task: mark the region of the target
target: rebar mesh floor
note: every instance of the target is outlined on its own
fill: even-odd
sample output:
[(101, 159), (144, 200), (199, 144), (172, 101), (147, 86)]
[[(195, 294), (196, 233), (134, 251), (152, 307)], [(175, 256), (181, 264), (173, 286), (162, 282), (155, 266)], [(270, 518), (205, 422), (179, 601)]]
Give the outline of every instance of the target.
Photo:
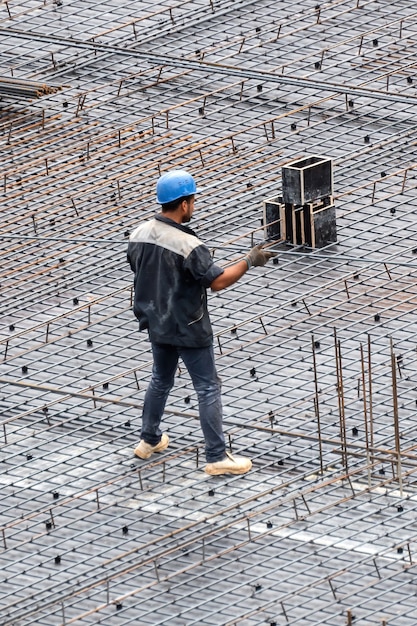
[[(417, 137), (416, 55), (417, 13), (413, 0), (331, 0), (319, 4), (314, 0), (201, 0), (170, 2), (111, 0), (9, 0), (0, 6), (1, 77), (47, 84), (53, 92), (27, 102), (17, 92), (0, 101), (1, 182), (1, 449), (0, 623), (4, 626), (79, 624), (202, 626), (309, 625), (416, 626), (416, 591), (416, 369), (417, 236), (416, 199)], [(222, 380), (225, 430), (229, 449), (252, 457), (253, 471), (242, 477), (208, 477), (204, 472), (204, 446), (198, 420), (197, 399), (185, 368), (180, 367), (163, 421), (171, 440), (168, 451), (142, 462), (132, 456), (140, 432), (140, 412), (152, 365), (149, 340), (138, 332), (132, 311), (132, 277), (125, 258), (129, 231), (157, 210), (153, 189), (160, 173), (177, 166), (189, 169), (201, 186), (192, 225), (222, 265), (239, 258), (254, 244), (264, 240), (262, 201), (281, 194), (281, 167), (311, 153), (333, 158), (338, 243), (314, 250), (277, 242), (275, 262), (251, 270), (233, 287), (209, 297), (218, 370)]]

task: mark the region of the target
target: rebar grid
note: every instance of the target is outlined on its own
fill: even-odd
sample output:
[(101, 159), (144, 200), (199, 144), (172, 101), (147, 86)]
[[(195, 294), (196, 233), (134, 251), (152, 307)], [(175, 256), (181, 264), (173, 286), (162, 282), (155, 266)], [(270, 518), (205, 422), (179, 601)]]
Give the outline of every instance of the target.
[[(414, 626), (417, 618), (412, 577), (415, 560), (415, 389), (416, 221), (414, 209), (416, 154), (414, 72), (416, 17), (413, 3), (357, 0), (278, 4), (263, 0), (142, 3), (137, 12), (128, 2), (6, 2), (1, 8), (3, 75), (66, 86), (29, 104), (5, 100), (0, 118), (3, 210), (0, 267), (3, 308), (0, 335), (2, 440), (1, 615), (4, 624), (135, 624), (353, 624)], [(154, 183), (160, 172), (175, 166), (190, 168), (203, 188), (192, 224), (221, 264), (230, 263), (265, 236), (260, 201), (280, 194), (280, 168), (305, 154), (324, 154), (334, 159), (338, 244), (316, 252), (276, 244), (278, 262), (249, 273), (233, 288), (209, 297), (218, 367), (223, 383), (226, 438), (231, 452), (249, 454), (255, 467), (246, 477), (206, 479), (196, 396), (181, 364), (164, 418), (172, 443), (165, 455), (149, 462), (134, 461), (131, 450), (138, 438), (138, 416), (151, 369), (149, 343), (138, 333), (131, 313), (132, 286), (125, 258), (128, 231), (155, 212)]]

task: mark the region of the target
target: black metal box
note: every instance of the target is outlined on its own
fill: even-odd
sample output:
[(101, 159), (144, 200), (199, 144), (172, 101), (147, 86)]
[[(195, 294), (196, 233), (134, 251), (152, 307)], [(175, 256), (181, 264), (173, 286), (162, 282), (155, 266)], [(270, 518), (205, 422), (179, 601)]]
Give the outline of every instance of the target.
[(284, 203), (299, 206), (322, 199), (328, 196), (333, 196), (333, 175), (332, 160), (321, 156), (310, 156), (300, 160), (295, 161), (287, 165), (282, 167), (282, 194)]
[(294, 207), (287, 204), (285, 209), (286, 215), (286, 240), (295, 245), (304, 245), (313, 248), (320, 248), (337, 242), (336, 217), (335, 208), (332, 202), (332, 198), (325, 198), (322, 202), (316, 203), (307, 203), (300, 207)]
[(266, 240), (278, 240), (285, 239), (285, 208), (282, 202), (282, 197), (273, 197), (263, 201), (263, 215), (264, 235)]

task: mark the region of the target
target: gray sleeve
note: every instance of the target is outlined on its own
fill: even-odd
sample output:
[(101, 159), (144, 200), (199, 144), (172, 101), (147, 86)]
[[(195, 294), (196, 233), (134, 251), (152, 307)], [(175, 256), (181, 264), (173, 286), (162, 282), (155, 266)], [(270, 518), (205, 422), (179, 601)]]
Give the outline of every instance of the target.
[(224, 272), (224, 269), (214, 263), (209, 250), (205, 245), (200, 245), (193, 249), (189, 255), (185, 260), (184, 265), (185, 269), (189, 271), (196, 281), (200, 283), (203, 287), (208, 288), (214, 280)]

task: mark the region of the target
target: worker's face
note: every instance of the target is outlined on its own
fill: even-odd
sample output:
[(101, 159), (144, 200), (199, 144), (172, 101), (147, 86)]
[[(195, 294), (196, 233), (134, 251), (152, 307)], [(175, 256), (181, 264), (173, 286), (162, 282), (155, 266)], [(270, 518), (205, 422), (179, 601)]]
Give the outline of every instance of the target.
[(182, 223), (188, 223), (191, 219), (194, 209), (194, 204), (195, 200), (193, 195), (193, 197), (183, 201), (183, 208)]

